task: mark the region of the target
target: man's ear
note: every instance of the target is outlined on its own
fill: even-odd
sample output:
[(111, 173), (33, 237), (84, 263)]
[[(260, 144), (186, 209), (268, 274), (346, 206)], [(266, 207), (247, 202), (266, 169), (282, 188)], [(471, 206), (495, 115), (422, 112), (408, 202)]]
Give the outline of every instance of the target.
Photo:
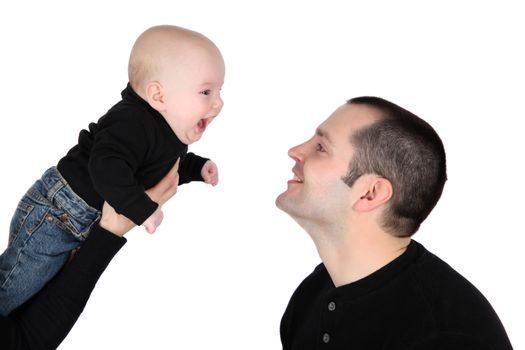
[(153, 108), (159, 112), (165, 111), (165, 98), (163, 86), (158, 82), (154, 81), (149, 83), (146, 87), (146, 95), (147, 101)]
[(391, 183), (388, 179), (381, 177), (373, 175), (368, 178), (365, 182), (362, 187), (362, 194), (360, 198), (353, 204), (353, 209), (359, 212), (366, 212), (371, 211), (377, 208), (382, 205), (386, 204), (391, 198), (393, 194), (393, 188)]

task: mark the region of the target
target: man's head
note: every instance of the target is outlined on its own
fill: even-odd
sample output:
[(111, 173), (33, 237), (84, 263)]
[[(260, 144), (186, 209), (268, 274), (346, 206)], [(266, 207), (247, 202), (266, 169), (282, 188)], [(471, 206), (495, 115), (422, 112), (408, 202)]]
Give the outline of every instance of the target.
[(224, 81), (225, 68), (222, 56), (217, 47), (207, 38), (199, 33), (175, 26), (162, 25), (150, 28), (140, 35), (134, 45), (130, 55), (128, 70), (129, 80), (132, 88), (154, 108), (161, 113), (179, 139), (187, 145), (199, 140), (208, 125), (222, 109), (223, 102), (220, 96), (220, 91)]
[(288, 154), (297, 162), (293, 169), (295, 176), (289, 183), (287, 190), (277, 198), (277, 206), (287, 212), (299, 222), (325, 223), (335, 225), (350, 221), (354, 223), (360, 220), (373, 218), (381, 229), (395, 236), (409, 236), (416, 232), (420, 224), (428, 215), (439, 199), (446, 179), (445, 154), (441, 140), (433, 128), (415, 115), (392, 103), (376, 97), (361, 97), (350, 100), (334, 112), (317, 130), (316, 134), (308, 141), (291, 149)]

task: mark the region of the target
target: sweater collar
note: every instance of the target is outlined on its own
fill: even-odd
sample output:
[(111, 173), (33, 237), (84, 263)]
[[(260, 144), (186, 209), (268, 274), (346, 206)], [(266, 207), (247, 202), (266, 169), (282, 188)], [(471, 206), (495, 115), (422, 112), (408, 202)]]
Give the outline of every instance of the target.
[(151, 114), (157, 118), (166, 130), (168, 130), (173, 135), (173, 139), (176, 144), (186, 148), (188, 146), (182, 142), (176, 135), (162, 115), (156, 110), (146, 101), (135, 92), (131, 86), (132, 85), (128, 82), (126, 88), (121, 92), (122, 100), (137, 105), (141, 106), (147, 110)]
[(122, 98), (124, 101), (128, 101), (139, 104), (140, 105), (146, 108), (151, 113), (160, 115), (160, 113), (152, 107), (151, 107), (147, 101), (146, 101), (135, 92), (132, 87), (129, 81), (126, 87), (121, 93)]
[(404, 271), (419, 255), (423, 253), (424, 249), (420, 244), (413, 240), (412, 239), (405, 252), (391, 262), (369, 275), (355, 282), (338, 287), (336, 287), (330, 279), (331, 287), (328, 292), (328, 297), (341, 300), (351, 300), (367, 294), (374, 290), (382, 287), (392, 280), (400, 273)]

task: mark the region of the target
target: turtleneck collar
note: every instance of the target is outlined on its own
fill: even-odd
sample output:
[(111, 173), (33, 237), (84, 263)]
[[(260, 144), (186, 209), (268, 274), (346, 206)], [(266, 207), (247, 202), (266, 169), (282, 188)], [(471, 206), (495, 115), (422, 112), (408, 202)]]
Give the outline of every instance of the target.
[(122, 99), (124, 102), (128, 102), (135, 105), (138, 105), (144, 108), (152, 115), (156, 117), (166, 130), (169, 130), (169, 132), (172, 136), (172, 140), (179, 146), (184, 147), (189, 147), (179, 139), (171, 128), (168, 123), (165, 119), (157, 110), (150, 106), (148, 102), (138, 95), (133, 89), (130, 83), (128, 82), (127, 86), (121, 93)]
[(128, 82), (126, 87), (121, 93), (122, 99), (125, 101), (129, 101), (131, 102), (140, 104), (140, 105), (145, 107), (152, 113), (160, 115), (160, 113), (152, 107), (150, 106), (148, 102), (138, 95), (133, 89), (130, 83)]

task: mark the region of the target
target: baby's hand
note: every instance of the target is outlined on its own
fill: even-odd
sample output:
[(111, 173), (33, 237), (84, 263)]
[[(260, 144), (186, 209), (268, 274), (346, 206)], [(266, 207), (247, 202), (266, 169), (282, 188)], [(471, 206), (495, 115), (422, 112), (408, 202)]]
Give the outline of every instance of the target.
[(141, 225), (145, 227), (145, 228), (147, 232), (151, 234), (155, 232), (157, 227), (162, 223), (163, 217), (163, 213), (160, 207), (160, 205), (153, 214)]
[(201, 170), (201, 175), (204, 180), (205, 183), (210, 184), (213, 186), (217, 185), (219, 180), (218, 177), (218, 169), (216, 165), (213, 161), (209, 160), (208, 159), (204, 165)]

